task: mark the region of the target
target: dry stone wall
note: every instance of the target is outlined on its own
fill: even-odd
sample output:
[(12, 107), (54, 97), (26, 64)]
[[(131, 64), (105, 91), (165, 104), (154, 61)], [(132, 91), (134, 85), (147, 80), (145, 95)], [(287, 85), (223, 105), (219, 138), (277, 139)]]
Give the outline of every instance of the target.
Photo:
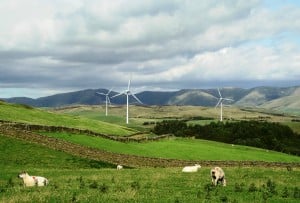
[[(125, 166), (132, 167), (182, 167), (188, 165), (199, 164), (202, 166), (210, 166), (237, 167), (289, 167), (287, 168), (296, 167), (300, 167), (300, 163), (269, 162), (257, 161), (210, 161), (196, 160), (192, 161), (186, 160), (169, 159), (161, 158), (155, 158), (132, 155), (109, 152), (104, 150), (96, 149), (68, 142), (63, 140), (50, 137), (38, 134), (32, 131), (40, 130), (63, 131), (67, 128), (52, 126), (42, 127), (38, 125), (26, 125), (18, 123), (3, 122), (3, 120), (0, 124), (0, 134), (17, 139), (26, 141), (32, 143), (38, 144), (53, 149), (61, 151), (77, 156), (94, 160), (107, 162), (114, 164), (121, 164)], [(77, 133), (82, 133), (86, 131), (79, 131)], [(78, 128), (73, 130), (77, 132)]]

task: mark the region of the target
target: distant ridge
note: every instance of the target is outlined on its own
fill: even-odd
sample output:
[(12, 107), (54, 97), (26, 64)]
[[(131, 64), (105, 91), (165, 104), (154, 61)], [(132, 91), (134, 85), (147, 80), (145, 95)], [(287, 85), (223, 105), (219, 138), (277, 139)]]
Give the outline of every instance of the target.
[[(257, 87), (249, 89), (237, 88), (220, 88), (223, 97), (234, 99), (234, 102), (230, 104), (243, 107), (259, 107), (286, 112), (292, 112), (300, 114), (300, 86), (295, 86), (293, 87)], [(215, 106), (217, 102), (218, 93), (216, 89), (184, 89), (182, 90), (169, 92), (167, 91), (146, 91), (136, 94), (139, 99), (146, 105), (183, 105), (206, 106)], [(18, 103), (30, 105), (36, 107), (57, 107), (83, 104), (86, 105), (96, 105), (105, 103), (105, 96), (96, 95), (96, 92), (107, 92), (107, 89), (86, 89), (86, 90), (57, 94), (50, 96), (42, 97), (35, 99), (24, 97), (7, 98), (2, 100), (12, 103)], [(126, 101), (124, 97), (122, 96), (111, 99), (111, 103), (118, 105), (124, 105)], [(135, 104), (135, 100), (130, 100), (131, 104)], [(111, 95), (118, 94), (118, 92), (111, 92)]]

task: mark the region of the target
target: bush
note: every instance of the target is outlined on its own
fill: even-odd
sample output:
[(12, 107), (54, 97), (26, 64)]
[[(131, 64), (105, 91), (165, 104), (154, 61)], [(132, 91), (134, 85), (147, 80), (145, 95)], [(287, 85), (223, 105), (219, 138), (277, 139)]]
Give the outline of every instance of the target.
[(104, 183), (103, 184), (99, 186), (99, 188), (100, 192), (104, 193), (108, 192), (109, 187)]
[(300, 199), (300, 189), (297, 187), (295, 187), (294, 190), (293, 197), (296, 199)]
[(248, 189), (248, 192), (256, 192), (257, 190), (257, 188), (254, 183), (251, 183)]
[(89, 186), (89, 187), (94, 189), (98, 188), (98, 183), (95, 181), (93, 181)]
[(253, 121), (227, 122), (228, 123), (219, 122), (217, 123), (213, 122), (207, 125), (202, 126), (200, 125), (187, 125), (185, 121), (181, 120), (166, 120), (156, 123), (153, 129), (153, 132), (159, 135), (164, 134), (172, 134), (176, 136), (183, 137), (194, 137), (198, 139), (204, 139), (233, 144), (238, 144), (257, 147), (262, 148), (298, 155), (300, 155), (300, 151), (298, 147), (300, 144), (300, 136), (295, 133), (287, 126), (276, 123)]

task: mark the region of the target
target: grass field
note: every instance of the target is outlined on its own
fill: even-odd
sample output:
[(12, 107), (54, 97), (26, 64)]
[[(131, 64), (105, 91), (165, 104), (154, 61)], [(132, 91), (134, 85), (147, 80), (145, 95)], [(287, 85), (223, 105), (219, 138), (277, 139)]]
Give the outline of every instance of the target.
[[(119, 125), (126, 126), (140, 130), (147, 130), (154, 125), (142, 125), (146, 122), (152, 122), (161, 121), (165, 119), (186, 119), (200, 117), (210, 118), (213, 120), (198, 120), (196, 119), (189, 122), (195, 124), (207, 124), (213, 121), (219, 121), (219, 108), (192, 106), (130, 106), (130, 121), (129, 125), (125, 125), (126, 107), (124, 106), (113, 106), (109, 108), (109, 115), (105, 117), (105, 106), (79, 106), (71, 108), (63, 108), (52, 110), (55, 112), (69, 115), (73, 115), (106, 122), (114, 123)], [(260, 109), (241, 109), (234, 107), (225, 107), (223, 112), (224, 120), (264, 120), (272, 122), (278, 122), (289, 125), (294, 131), (300, 133), (300, 122), (290, 122), (294, 119), (300, 119), (300, 117), (295, 117), (287, 115), (281, 115), (275, 112), (274, 113)]]
[[(244, 168), (234, 167), (224, 168), (226, 175), (227, 183), (226, 187), (219, 186), (215, 188), (210, 185), (209, 168), (205, 167), (201, 168), (198, 173), (186, 174), (181, 172), (181, 168), (158, 168), (126, 169), (118, 171), (109, 164), (94, 162), (76, 157), (60, 152), (50, 150), (45, 147), (20, 141), (5, 137), (1, 137), (0, 142), (0, 156), (2, 161), (0, 163), (1, 170), (0, 177), (0, 202), (258, 202), (299, 202), (300, 194), (300, 185), (299, 181), (300, 171), (297, 167), (289, 171), (285, 168)], [(40, 175), (48, 178), (50, 183), (47, 187), (43, 187), (23, 188), (21, 180), (16, 177), (21, 170), (26, 170), (32, 175)]]
[(2, 120), (27, 123), (52, 126), (50, 125), (59, 126), (63, 126), (76, 128), (83, 129), (87, 129), (105, 134), (118, 135), (128, 135), (132, 134), (136, 132), (136, 130), (126, 127), (109, 123), (86, 118), (82, 117), (78, 117), (66, 115), (57, 114), (47, 111), (34, 108), (31, 108), (27, 106), (15, 104), (11, 104), (5, 103), (0, 101), (0, 119)]
[(265, 161), (288, 162), (300, 162), (300, 157), (288, 155), (283, 153), (255, 148), (251, 147), (227, 144), (204, 140), (199, 140), (179, 138), (174, 138), (153, 142), (138, 143), (134, 142), (125, 143), (109, 140), (99, 137), (92, 137), (85, 135), (62, 133), (42, 133), (44, 134), (53, 137), (65, 140), (70, 142), (108, 151), (119, 153), (144, 156), (150, 157), (167, 158), (190, 160), (256, 160)]
[(113, 169), (80, 169), (74, 170), (64, 169), (60, 170), (56, 169), (37, 169), (34, 174), (41, 174), (46, 177), (48, 177), (50, 182), (49, 186), (42, 188), (23, 188), (20, 184), (20, 180), (14, 177), (17, 175), (11, 171), (4, 171), (12, 178), (2, 181), (3, 185), (0, 200), (2, 202), (158, 202), (160, 203), (169, 202), (255, 202), (259, 203), (264, 202), (295, 202), (299, 202), (300, 187), (299, 182), (294, 182), (300, 175), (300, 170), (295, 170), (290, 172), (285, 169), (270, 169), (262, 168), (258, 169), (248, 168), (225, 168), (226, 176), (228, 183), (226, 187), (219, 186), (215, 188), (210, 185), (209, 168), (202, 168), (199, 172), (192, 174), (187, 174), (181, 173), (181, 168), (149, 168), (145, 169), (127, 169), (120, 171)]
[[(98, 161), (82, 158), (59, 151), (53, 150), (41, 145), (31, 143), (0, 135), (0, 202), (156, 202), (277, 202), (288, 202), (295, 203), (300, 201), (300, 168), (274, 168), (252, 167), (224, 167), (227, 183), (226, 187), (219, 186), (215, 188), (211, 186), (209, 174), (210, 168), (202, 167), (199, 172), (191, 174), (182, 173), (180, 168), (126, 168), (117, 172), (115, 165)], [(0, 119), (5, 120), (43, 125), (65, 126), (91, 130), (105, 134), (128, 135), (141, 130), (147, 130), (151, 126), (143, 126), (144, 122), (161, 120), (167, 118), (186, 118), (198, 116), (217, 118), (218, 114), (214, 108), (173, 106), (163, 107), (139, 107), (131, 108), (131, 123), (128, 127), (123, 122), (125, 110), (122, 106), (114, 108), (108, 117), (103, 116), (104, 107), (87, 107), (69, 108), (58, 110), (59, 114), (22, 105), (7, 104), (0, 101)], [(43, 133), (46, 135), (82, 145), (114, 152), (144, 156), (182, 159), (187, 160), (255, 160), (274, 162), (300, 162), (300, 157), (296, 156), (249, 147), (226, 144), (202, 140), (174, 138), (154, 142), (136, 143), (122, 143), (101, 138), (60, 132), (61, 133)], [(238, 110), (224, 111), (227, 115), (231, 114), (234, 119), (256, 119), (265, 118), (271, 121), (288, 123), (294, 130), (299, 130), (299, 123), (291, 122), (292, 118)], [(38, 175), (47, 177), (51, 183), (46, 187), (24, 188), (17, 175), (21, 170), (26, 170), (32, 175)], [(202, 123), (209, 122), (208, 120), (198, 120), (190, 122)]]

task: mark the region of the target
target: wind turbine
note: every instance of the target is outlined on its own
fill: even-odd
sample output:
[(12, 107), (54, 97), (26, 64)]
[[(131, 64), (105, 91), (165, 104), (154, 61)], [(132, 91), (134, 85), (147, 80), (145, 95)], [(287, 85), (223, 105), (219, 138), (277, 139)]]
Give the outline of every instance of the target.
[(96, 92), (96, 94), (100, 95), (104, 95), (106, 99), (106, 114), (105, 114), (107, 117), (108, 113), (108, 104), (111, 104), (109, 97), (109, 95), (112, 90), (112, 88), (105, 94), (106, 93)]
[(129, 79), (128, 84), (127, 90), (124, 91), (118, 94), (111, 97), (112, 98), (119, 96), (123, 94), (126, 95), (127, 106), (126, 107), (126, 124), (130, 123), (129, 122), (129, 97), (130, 95), (134, 97), (133, 98), (141, 104), (143, 104), (136, 96), (136, 95), (131, 92), (130, 89), (131, 79)]
[(218, 92), (220, 97), (219, 98), (218, 102), (215, 107), (215, 108), (219, 106), (220, 106), (220, 120), (222, 123), (223, 119), (223, 101), (234, 101), (234, 100), (227, 98), (223, 98), (219, 89), (218, 87)]

